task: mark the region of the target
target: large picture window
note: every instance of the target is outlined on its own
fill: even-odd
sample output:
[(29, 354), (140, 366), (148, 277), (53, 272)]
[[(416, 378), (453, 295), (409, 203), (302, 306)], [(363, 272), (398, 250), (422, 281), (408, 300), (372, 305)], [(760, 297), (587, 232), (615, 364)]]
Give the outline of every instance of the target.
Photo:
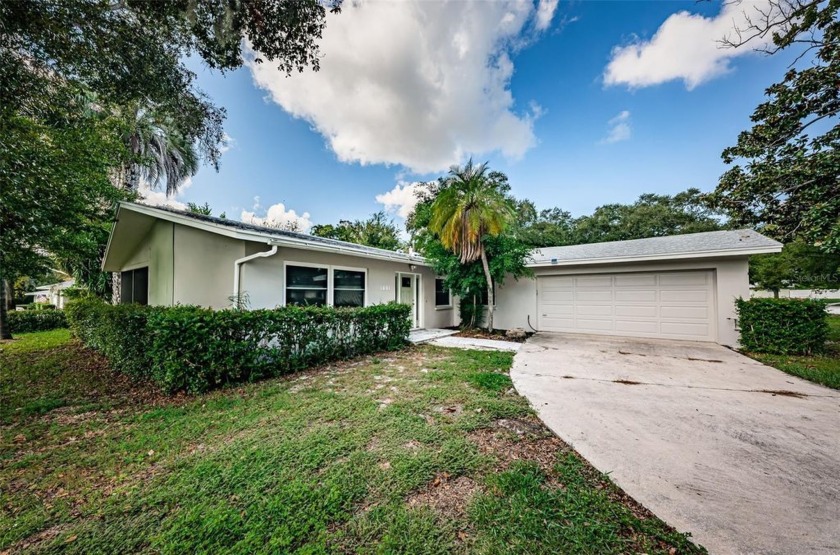
[(149, 277), (148, 267), (145, 267), (121, 272), (120, 287), (120, 300), (121, 304), (130, 304), (135, 303), (143, 305), (148, 305), (148, 275)]
[(365, 284), (366, 272), (357, 270), (334, 269), (333, 274), (333, 303), (335, 307), (363, 307), (365, 304)]
[(290, 263), (285, 266), (285, 305), (308, 306), (363, 307), (366, 303), (366, 279), (367, 275), (365, 269), (346, 268), (327, 266), (311, 266), (300, 264)]
[(450, 290), (446, 287), (444, 278), (435, 278), (435, 306), (439, 308), (444, 307), (451, 307), (451, 295)]
[(302, 306), (327, 306), (328, 280), (328, 267), (293, 266), (289, 264), (286, 268), (286, 304)]

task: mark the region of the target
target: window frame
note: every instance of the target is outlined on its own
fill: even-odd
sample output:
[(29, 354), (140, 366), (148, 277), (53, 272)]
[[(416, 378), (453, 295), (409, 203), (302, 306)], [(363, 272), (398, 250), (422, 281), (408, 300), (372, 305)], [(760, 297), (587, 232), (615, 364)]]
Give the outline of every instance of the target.
[(323, 269), (327, 270), (326, 306), (330, 307), (334, 307), (334, 270), (361, 272), (364, 276), (363, 307), (368, 306), (368, 272), (367, 268), (356, 267), (307, 262), (298, 262), (291, 260), (284, 260), (283, 262), (281, 306), (287, 306), (287, 293), (288, 289), (287, 278), (287, 269), (289, 266), (296, 267), (302, 267)]
[(338, 265), (331, 265), (328, 267), (329, 285), (328, 295), (329, 301), (329, 306), (334, 306), (334, 301), (335, 285), (334, 274), (335, 270), (362, 273), (364, 282), (363, 291), (363, 303), (360, 307), (364, 307), (368, 306), (368, 272), (366, 268), (361, 268)]
[[(445, 278), (440, 276), (436, 276), (434, 282), (435, 283), (434, 288), (435, 310), (447, 310), (452, 309), (453, 305), (453, 297), (451, 289), (445, 286)], [(437, 304), (437, 283), (440, 279), (441, 283), (442, 281), (448, 296), (448, 304)]]
[[(140, 304), (148, 307), (149, 303), (151, 280), (151, 275), (150, 268), (148, 263), (140, 263), (131, 265), (120, 271), (120, 304)], [(138, 303), (135, 299), (135, 272), (145, 269), (146, 279), (145, 303)], [(131, 293), (129, 302), (124, 301), (125, 283), (125, 273), (131, 273)]]

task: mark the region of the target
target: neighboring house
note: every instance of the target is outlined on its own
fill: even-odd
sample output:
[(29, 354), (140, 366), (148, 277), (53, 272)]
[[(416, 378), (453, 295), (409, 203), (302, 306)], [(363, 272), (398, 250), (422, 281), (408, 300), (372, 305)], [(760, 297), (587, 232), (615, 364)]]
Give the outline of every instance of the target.
[(39, 303), (50, 304), (54, 305), (57, 309), (63, 309), (65, 304), (66, 299), (65, 290), (75, 285), (75, 280), (71, 279), (63, 282), (40, 286), (36, 287), (35, 291), (26, 293), (24, 295), (33, 297), (33, 302)]
[[(192, 304), (217, 308), (229, 307), (239, 298), (251, 309), (297, 304), (359, 306), (394, 301), (412, 304), (414, 328), (448, 327), (459, 323), (454, 300), (422, 257), (173, 210), (122, 202), (108, 245), (103, 270), (122, 272), (121, 300), (159, 305)], [(539, 249), (529, 263), (535, 278), (509, 279), (497, 289), (495, 323), (499, 329), (520, 328), (549, 331), (707, 341), (736, 346), (738, 337), (734, 299), (749, 296), (748, 256), (781, 251), (781, 244), (747, 229)]]

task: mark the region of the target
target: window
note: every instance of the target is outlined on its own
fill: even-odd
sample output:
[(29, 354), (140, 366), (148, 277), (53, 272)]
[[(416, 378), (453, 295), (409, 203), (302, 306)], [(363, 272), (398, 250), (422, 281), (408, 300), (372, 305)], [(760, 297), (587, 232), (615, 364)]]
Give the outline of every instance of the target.
[(145, 267), (121, 272), (120, 289), (120, 300), (121, 304), (128, 304), (135, 303), (143, 305), (148, 305), (148, 267)]
[(450, 290), (446, 287), (444, 278), (435, 278), (435, 307), (451, 307), (451, 299)]
[(328, 267), (293, 266), (289, 264), (286, 268), (286, 305), (313, 306), (323, 306), (327, 304), (328, 281)]
[(310, 306), (363, 307), (366, 301), (366, 273), (364, 269), (341, 268), (329, 266), (308, 266), (293, 264), (288, 264), (285, 268), (286, 280), (285, 305)]
[(339, 269), (334, 269), (333, 274), (333, 305), (336, 307), (363, 307), (365, 304), (365, 281), (366, 275), (364, 271)]

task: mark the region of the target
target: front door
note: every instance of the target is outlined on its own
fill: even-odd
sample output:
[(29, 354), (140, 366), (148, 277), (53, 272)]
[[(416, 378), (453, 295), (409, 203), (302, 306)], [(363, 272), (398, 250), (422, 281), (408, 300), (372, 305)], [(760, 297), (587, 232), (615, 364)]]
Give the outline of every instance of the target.
[(406, 304), (412, 307), (411, 313), (412, 323), (412, 328), (416, 329), (421, 327), (419, 308), (420, 307), (419, 298), (419, 284), (420, 276), (417, 274), (403, 273), (396, 273), (396, 296), (395, 300), (400, 303)]

